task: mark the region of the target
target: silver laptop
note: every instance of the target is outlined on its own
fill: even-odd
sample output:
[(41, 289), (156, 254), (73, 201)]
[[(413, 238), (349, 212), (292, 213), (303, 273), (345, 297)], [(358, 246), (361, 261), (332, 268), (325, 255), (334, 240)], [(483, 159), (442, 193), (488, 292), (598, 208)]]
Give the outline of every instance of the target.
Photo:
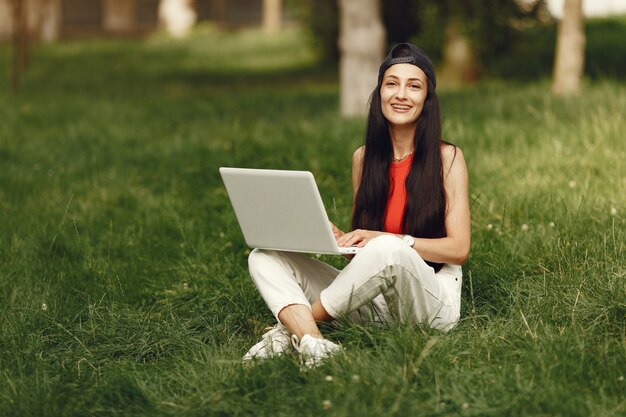
[(300, 171), (230, 168), (223, 167), (219, 169), (247, 246), (255, 248), (324, 254), (355, 254), (360, 248), (355, 247), (340, 248), (337, 244), (312, 172)]

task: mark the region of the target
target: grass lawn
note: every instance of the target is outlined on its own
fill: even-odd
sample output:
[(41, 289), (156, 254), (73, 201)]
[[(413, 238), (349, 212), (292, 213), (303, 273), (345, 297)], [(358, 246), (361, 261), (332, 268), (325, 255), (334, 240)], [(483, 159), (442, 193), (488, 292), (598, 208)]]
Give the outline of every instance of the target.
[[(346, 352), (315, 369), (302, 373), (294, 356), (243, 368), (239, 359), (273, 320), (248, 276), (245, 244), (218, 174), (219, 165), (312, 170), (333, 220), (344, 229), (350, 224), (350, 154), (362, 141), (365, 120), (344, 121), (337, 115), (338, 88), (335, 70), (320, 67), (297, 31), (272, 37), (253, 32), (221, 34), (205, 28), (183, 43), (156, 38), (145, 41), (75, 41), (39, 47), (17, 98), (0, 88), (0, 416), (262, 416), (459, 416), (623, 416), (626, 412), (626, 227), (626, 152), (625, 143), (626, 85), (621, 77), (588, 79), (581, 96), (565, 99), (550, 96), (548, 79), (510, 82), (490, 81), (468, 89), (440, 92), (445, 138), (462, 148), (470, 169), (473, 240), (471, 258), (464, 268), (462, 320), (448, 335), (416, 325), (380, 328), (347, 324), (322, 329), (331, 340), (342, 342)], [(8, 80), (8, 46), (0, 46), (0, 80)], [(339, 267), (342, 259), (326, 258)]]

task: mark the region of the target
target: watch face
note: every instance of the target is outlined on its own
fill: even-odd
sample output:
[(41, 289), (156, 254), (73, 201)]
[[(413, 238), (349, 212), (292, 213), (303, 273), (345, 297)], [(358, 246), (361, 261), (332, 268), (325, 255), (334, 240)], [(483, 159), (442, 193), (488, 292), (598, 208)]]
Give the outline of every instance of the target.
[(414, 244), (414, 239), (412, 236), (408, 235), (403, 235), (402, 240), (408, 244), (408, 245), (412, 247)]

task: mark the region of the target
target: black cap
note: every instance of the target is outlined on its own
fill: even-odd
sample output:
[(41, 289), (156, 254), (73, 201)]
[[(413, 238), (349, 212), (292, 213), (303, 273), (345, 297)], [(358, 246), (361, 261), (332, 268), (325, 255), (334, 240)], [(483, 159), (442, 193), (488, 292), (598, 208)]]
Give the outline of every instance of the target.
[(386, 70), (393, 65), (403, 63), (407, 63), (412, 64), (418, 67), (425, 73), (432, 83), (435, 88), (436, 86), (436, 78), (433, 64), (429, 58), (421, 49), (414, 45), (409, 43), (401, 43), (394, 46), (379, 68), (378, 80), (381, 80)]

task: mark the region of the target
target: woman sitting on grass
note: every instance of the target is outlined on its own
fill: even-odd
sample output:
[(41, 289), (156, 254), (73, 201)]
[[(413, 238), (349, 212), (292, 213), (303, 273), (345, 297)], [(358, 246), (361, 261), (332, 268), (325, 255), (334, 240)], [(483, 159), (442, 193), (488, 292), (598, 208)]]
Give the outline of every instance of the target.
[(421, 323), (443, 331), (451, 329), (460, 318), (461, 266), (468, 257), (470, 245), (470, 217), (468, 197), (468, 173), (462, 152), (457, 147), (442, 140), (439, 104), (435, 91), (436, 81), (434, 69), (429, 58), (416, 46), (406, 43), (395, 46), (380, 66), (377, 85), (371, 96), (365, 144), (353, 153), (352, 175), (355, 198), (351, 232), (345, 233), (333, 228), (339, 246), (358, 246), (363, 248), (341, 272), (318, 260), (296, 253), (255, 249), (249, 256), (249, 269), (256, 286), (278, 322), (264, 337), (245, 354), (244, 360), (267, 358), (289, 352), (293, 346), (306, 366), (313, 366), (341, 349), (339, 345), (323, 338), (316, 323), (342, 318), (362, 322), (401, 323)]

